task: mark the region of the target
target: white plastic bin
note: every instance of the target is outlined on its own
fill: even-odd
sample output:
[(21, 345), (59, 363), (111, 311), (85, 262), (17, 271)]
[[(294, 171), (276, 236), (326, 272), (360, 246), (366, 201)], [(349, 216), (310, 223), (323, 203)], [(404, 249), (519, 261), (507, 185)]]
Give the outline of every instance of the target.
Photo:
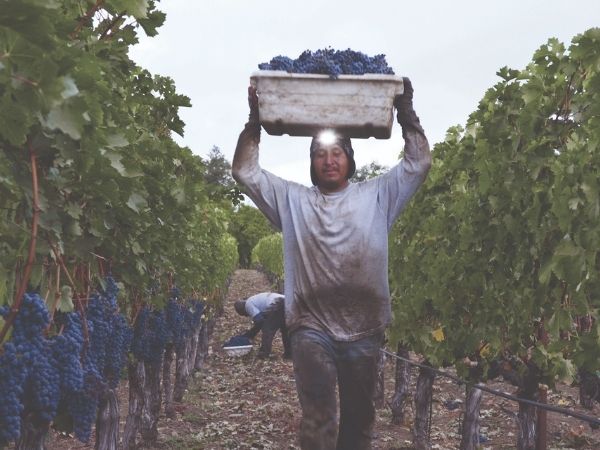
[(313, 136), (323, 129), (331, 128), (351, 138), (370, 138), (386, 139), (390, 137), (393, 123), (393, 101), (395, 96), (403, 94), (403, 85), (402, 78), (394, 75), (369, 74), (361, 75), (341, 75), (336, 79), (331, 79), (328, 75), (288, 73), (281, 71), (259, 71), (252, 74), (250, 82), (257, 90), (259, 101), (259, 117), (261, 124), (268, 134), (275, 135), (287, 134), (291, 136)]

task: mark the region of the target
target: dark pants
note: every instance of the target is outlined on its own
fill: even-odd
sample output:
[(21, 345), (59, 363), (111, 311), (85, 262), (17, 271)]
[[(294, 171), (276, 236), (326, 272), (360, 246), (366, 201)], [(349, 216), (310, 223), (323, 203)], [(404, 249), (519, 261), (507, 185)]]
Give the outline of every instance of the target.
[(284, 356), (287, 357), (291, 356), (291, 348), (290, 341), (285, 323), (283, 303), (265, 312), (265, 319), (261, 329), (261, 345), (258, 354), (260, 356), (265, 357), (270, 355), (272, 348), (272, 343), (276, 333), (280, 329), (284, 350)]
[[(300, 328), (292, 333), (293, 360), (296, 385), (302, 410), (302, 417), (299, 436), (301, 449), (310, 450), (359, 450), (371, 448), (372, 431), (375, 419), (375, 409), (373, 400), (377, 378), (377, 364), (384, 335), (379, 334), (351, 342), (335, 341), (325, 333), (307, 328)], [(339, 390), (339, 430), (336, 392), (336, 383)]]

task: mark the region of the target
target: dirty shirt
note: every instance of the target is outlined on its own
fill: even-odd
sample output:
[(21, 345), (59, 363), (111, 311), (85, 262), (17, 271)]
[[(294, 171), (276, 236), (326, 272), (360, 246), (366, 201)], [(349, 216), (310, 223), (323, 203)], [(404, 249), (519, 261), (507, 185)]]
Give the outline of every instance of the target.
[(341, 192), (324, 194), (316, 187), (309, 187), (283, 179), (261, 168), (258, 163), (258, 146), (252, 146), (251, 156), (239, 174), (239, 178), (247, 188), (247, 193), (257, 206), (278, 229), (282, 230), (284, 249), (284, 269), (285, 319), (290, 333), (302, 326), (327, 332), (334, 340), (353, 341), (383, 331), (391, 320), (391, 310), (388, 280), (388, 233), (399, 214), (424, 180), (429, 166), (430, 156), (427, 140), (421, 133), (411, 131), (404, 134), (405, 142), (404, 158), (387, 173), (363, 182), (351, 183)]

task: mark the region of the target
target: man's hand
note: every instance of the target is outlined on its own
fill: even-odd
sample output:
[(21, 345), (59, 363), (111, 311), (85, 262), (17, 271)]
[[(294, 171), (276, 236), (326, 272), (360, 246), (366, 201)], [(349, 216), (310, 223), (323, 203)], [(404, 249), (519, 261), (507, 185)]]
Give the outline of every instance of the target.
[(403, 76), (404, 94), (395, 97), (394, 102), (394, 106), (397, 110), (397, 117), (398, 123), (404, 128), (416, 130), (424, 134), (423, 128), (421, 127), (419, 119), (413, 108), (413, 98), (414, 90), (411, 82), (409, 78)]
[(248, 167), (258, 163), (258, 145), (260, 142), (260, 136), (261, 128), (259, 120), (259, 113), (258, 98), (256, 90), (252, 85), (248, 89), (248, 100), (250, 111), (248, 121), (239, 136), (232, 163), (232, 173), (233, 177), (236, 181), (241, 182), (242, 172)]
[(263, 321), (264, 323), (265, 318), (265, 314), (261, 312), (257, 314), (252, 318), (252, 319), (255, 324), (262, 324)]
[(248, 122), (254, 124), (259, 124), (259, 115), (258, 98), (256, 90), (253, 86), (248, 86), (248, 101), (250, 110)]
[(248, 102), (250, 110), (249, 115), (248, 121), (245, 126), (245, 130), (249, 132), (251, 139), (256, 140), (256, 142), (260, 142), (260, 130), (261, 130), (259, 118), (259, 113), (258, 98), (256, 90), (253, 86), (248, 86)]
[(256, 314), (252, 319), (253, 320), (253, 324), (252, 328), (244, 333), (243, 336), (253, 339), (258, 333), (261, 330), (264, 323), (265, 318), (265, 314), (261, 312), (261, 313)]

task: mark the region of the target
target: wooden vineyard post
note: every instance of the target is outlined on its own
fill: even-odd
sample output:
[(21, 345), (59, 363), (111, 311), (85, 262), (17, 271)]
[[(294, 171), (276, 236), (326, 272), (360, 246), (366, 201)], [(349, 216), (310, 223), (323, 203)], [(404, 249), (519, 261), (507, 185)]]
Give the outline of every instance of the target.
[(378, 356), (377, 373), (377, 382), (375, 391), (374, 402), (376, 409), (382, 409), (385, 405), (385, 366), (386, 356), (384, 352), (380, 351)]
[[(536, 447), (536, 436), (537, 430), (536, 417), (537, 407), (519, 401), (519, 410), (517, 416), (518, 429), (517, 446), (517, 450), (534, 450)], [(523, 396), (521, 391), (517, 396), (532, 400), (531, 396)]]
[(431, 447), (429, 431), (430, 431), (430, 412), (432, 397), (433, 385), (435, 378), (434, 372), (425, 368), (420, 367), (415, 396), (415, 416), (413, 430), (413, 445), (416, 450), (429, 450)]
[(171, 343), (166, 344), (163, 360), (163, 375), (162, 380), (164, 395), (164, 407), (165, 415), (169, 418), (175, 418), (175, 412), (173, 406), (173, 385), (171, 377), (171, 369), (174, 352), (174, 344)]
[(482, 390), (472, 386), (467, 386), (466, 391), (466, 397), (464, 418), (462, 428), (460, 450), (476, 450), (481, 447), (479, 445), (480, 425), (479, 418), (481, 399), (482, 401)]
[[(405, 409), (407, 405), (410, 394), (411, 368), (408, 362), (397, 358), (395, 369), (395, 392), (390, 404), (392, 415), (392, 423), (398, 425), (405, 424)], [(408, 347), (399, 342), (397, 346), (397, 356), (405, 359), (409, 359), (409, 354)]]
[(120, 422), (119, 401), (114, 389), (108, 389), (101, 397), (98, 414), (96, 422), (96, 433), (95, 450), (117, 450), (119, 443), (119, 428)]
[(143, 387), (143, 395), (144, 401), (142, 410), (141, 435), (145, 445), (154, 445), (158, 438), (158, 424), (162, 401), (161, 377), (162, 371), (162, 357), (156, 362), (144, 362), (145, 372), (145, 383)]
[[(547, 450), (547, 410), (538, 407), (537, 416), (537, 429), (536, 446), (536, 450)], [(548, 387), (545, 385), (540, 385), (539, 390), (539, 402), (545, 404), (547, 403), (547, 395)]]
[(136, 437), (141, 425), (141, 419), (144, 402), (143, 388), (145, 384), (145, 370), (144, 363), (140, 361), (133, 361), (128, 363), (129, 397), (128, 415), (123, 434), (123, 450), (132, 450), (136, 449)]

